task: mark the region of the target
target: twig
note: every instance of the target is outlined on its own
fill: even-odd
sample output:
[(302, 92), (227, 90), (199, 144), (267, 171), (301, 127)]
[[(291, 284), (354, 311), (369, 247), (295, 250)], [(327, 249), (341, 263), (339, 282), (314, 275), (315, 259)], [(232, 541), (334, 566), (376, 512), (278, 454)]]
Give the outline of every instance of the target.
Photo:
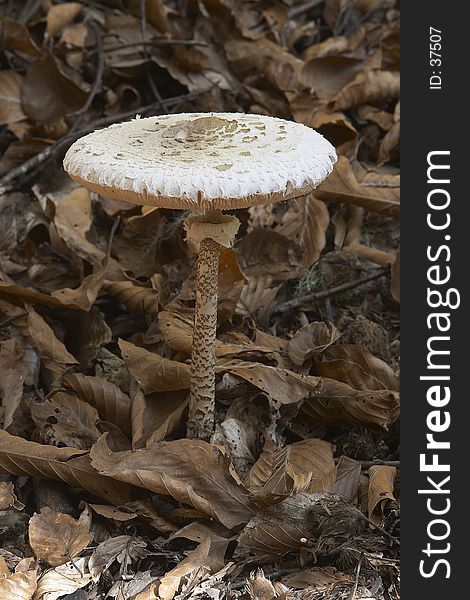
[(363, 557), (361, 556), (358, 563), (356, 571), (356, 576), (355, 583), (352, 590), (351, 591), (350, 600), (355, 600), (356, 596), (357, 589), (358, 587), (360, 574), (362, 563), (362, 559)]
[(8, 325), (13, 322), (17, 319), (28, 315), (28, 312), (23, 312), (9, 317), (0, 322), (0, 329), (7, 326)]
[(353, 289), (363, 284), (376, 279), (388, 273), (388, 268), (381, 268), (371, 274), (350, 282), (342, 284), (317, 292), (312, 293), (299, 298), (295, 298), (277, 306), (272, 312), (272, 314), (278, 314), (301, 306), (307, 302), (313, 301), (326, 298), (348, 290)]
[(308, 1), (298, 6), (294, 6), (288, 10), (288, 17), (292, 19), (313, 8), (325, 2), (325, 0), (308, 0)]
[(25, 175), (51, 157), (65, 145), (83, 135), (105, 126), (124, 120), (139, 114), (145, 114), (164, 106), (171, 106), (194, 98), (205, 92), (192, 92), (192, 93), (176, 96), (129, 111), (110, 117), (105, 117), (92, 122), (86, 127), (78, 131), (66, 134), (61, 138), (37, 154), (20, 165), (9, 171), (5, 176), (0, 179), (0, 195), (12, 189), (14, 181), (18, 178)]

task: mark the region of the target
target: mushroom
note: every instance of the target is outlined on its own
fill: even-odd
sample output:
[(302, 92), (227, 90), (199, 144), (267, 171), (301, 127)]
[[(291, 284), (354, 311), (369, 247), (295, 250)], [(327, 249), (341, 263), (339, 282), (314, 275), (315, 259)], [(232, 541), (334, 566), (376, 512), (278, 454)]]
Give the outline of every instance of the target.
[(209, 439), (214, 427), (215, 395), (215, 349), (217, 318), (217, 289), (220, 246), (231, 247), (240, 223), (235, 216), (222, 214), (222, 210), (230, 210), (275, 202), (307, 194), (324, 180), (332, 170), (337, 157), (333, 146), (319, 134), (307, 126), (268, 116), (237, 113), (186, 113), (135, 119), (96, 131), (76, 141), (69, 149), (64, 160), (64, 168), (74, 180), (105, 197), (149, 206), (198, 211), (184, 221), (188, 239), (199, 245), (196, 278), (196, 295), (191, 366), (188, 437)]

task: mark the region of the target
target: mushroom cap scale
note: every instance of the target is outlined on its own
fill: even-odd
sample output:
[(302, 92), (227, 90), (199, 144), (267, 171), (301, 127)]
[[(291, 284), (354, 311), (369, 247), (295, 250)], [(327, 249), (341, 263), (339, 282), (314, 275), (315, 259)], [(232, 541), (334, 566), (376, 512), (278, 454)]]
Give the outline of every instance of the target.
[(332, 170), (337, 157), (334, 147), (318, 133), (304, 125), (268, 116), (238, 113), (184, 113), (136, 119), (98, 130), (76, 141), (69, 149), (64, 160), (65, 169), (73, 179), (106, 197), (143, 205), (190, 210), (232, 209), (279, 201), (306, 194), (322, 182)]

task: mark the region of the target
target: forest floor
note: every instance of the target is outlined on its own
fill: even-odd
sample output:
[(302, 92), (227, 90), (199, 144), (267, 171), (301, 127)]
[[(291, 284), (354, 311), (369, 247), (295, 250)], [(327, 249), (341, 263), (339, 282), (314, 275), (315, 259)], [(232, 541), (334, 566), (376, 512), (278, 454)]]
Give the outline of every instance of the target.
[[(1, 600), (80, 600), (223, 599), (394, 600), (399, 599), (399, 135), (399, 12), (396, 0), (240, 0), (120, 0), (67, 2), (9, 1), (0, 5), (0, 559)], [(260, 113), (297, 121), (315, 128), (336, 146), (339, 158), (332, 175), (311, 195), (281, 203), (234, 211), (242, 223), (233, 249), (223, 249), (219, 266), (216, 429), (210, 443), (186, 438), (196, 253), (185, 241), (183, 211), (150, 209), (98, 197), (72, 182), (62, 169), (63, 155), (73, 141), (92, 130), (136, 116), (198, 111)]]

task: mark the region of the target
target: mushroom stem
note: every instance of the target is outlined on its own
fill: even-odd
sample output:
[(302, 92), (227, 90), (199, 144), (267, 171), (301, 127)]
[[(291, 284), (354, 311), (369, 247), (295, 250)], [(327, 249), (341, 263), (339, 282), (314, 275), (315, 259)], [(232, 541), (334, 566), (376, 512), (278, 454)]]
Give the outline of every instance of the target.
[(215, 400), (215, 349), (217, 320), (218, 270), (220, 251), (220, 245), (210, 237), (201, 240), (197, 264), (196, 281), (196, 296), (190, 379), (190, 390), (189, 413), (187, 432), (189, 438), (209, 440), (214, 428)]

